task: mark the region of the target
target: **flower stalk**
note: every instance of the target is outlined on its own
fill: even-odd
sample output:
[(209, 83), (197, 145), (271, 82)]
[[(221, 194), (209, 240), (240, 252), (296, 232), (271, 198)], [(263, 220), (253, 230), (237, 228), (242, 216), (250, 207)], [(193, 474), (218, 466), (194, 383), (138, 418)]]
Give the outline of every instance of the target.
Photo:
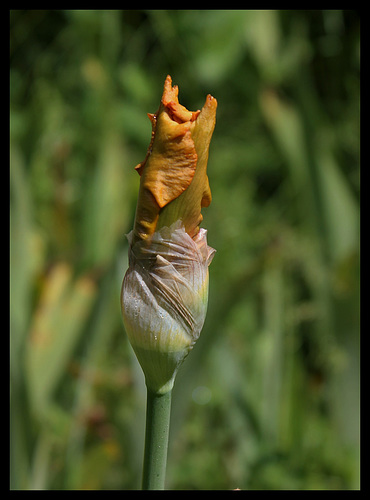
[(123, 280), (121, 296), (122, 315), (128, 337), (144, 373), (148, 393), (145, 450), (143, 480), (143, 489), (162, 489), (164, 485), (172, 389), (177, 371), (199, 337), (205, 320), (208, 300), (208, 268), (216, 251), (207, 245), (207, 231), (199, 226), (202, 220), (201, 209), (211, 203), (211, 193), (206, 171), (209, 147), (215, 123), (217, 101), (209, 94), (202, 109), (195, 112), (189, 111), (178, 102), (178, 86), (173, 86), (170, 75), (165, 81), (163, 95), (157, 113), (148, 115), (152, 124), (152, 136), (145, 160), (135, 167), (140, 176), (140, 185), (134, 227), (128, 236), (129, 242), (129, 267)]
[(143, 490), (164, 490), (167, 459), (167, 455), (169, 432), (172, 389), (164, 394), (160, 394), (147, 390), (146, 428), (143, 472), (142, 487)]

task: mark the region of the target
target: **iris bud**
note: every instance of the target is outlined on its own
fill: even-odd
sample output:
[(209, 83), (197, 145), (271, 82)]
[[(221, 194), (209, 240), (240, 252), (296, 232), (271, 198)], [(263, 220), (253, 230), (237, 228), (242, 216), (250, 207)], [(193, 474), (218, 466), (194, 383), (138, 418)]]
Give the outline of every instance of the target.
[(177, 370), (200, 335), (206, 316), (208, 297), (208, 268), (216, 251), (207, 245), (207, 231), (199, 226), (202, 219), (201, 208), (210, 204), (211, 196), (206, 170), (209, 145), (214, 127), (217, 101), (209, 95), (202, 111), (190, 112), (178, 103), (178, 87), (173, 87), (169, 75), (165, 82), (164, 90), (158, 113), (149, 116), (152, 123), (152, 137), (145, 160), (135, 168), (141, 177), (134, 229), (129, 235), (129, 267), (122, 283), (121, 302), (123, 320), (128, 337), (144, 372), (147, 387), (155, 393), (165, 393), (172, 389)]

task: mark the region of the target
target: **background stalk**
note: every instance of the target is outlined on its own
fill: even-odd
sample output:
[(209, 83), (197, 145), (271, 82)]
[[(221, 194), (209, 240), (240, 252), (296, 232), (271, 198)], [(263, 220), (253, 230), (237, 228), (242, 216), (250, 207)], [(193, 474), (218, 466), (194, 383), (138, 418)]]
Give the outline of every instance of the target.
[(169, 431), (172, 392), (171, 390), (164, 394), (155, 393), (147, 389), (146, 427), (145, 444), (143, 474), (142, 490), (160, 490), (164, 489), (167, 459), (167, 455)]

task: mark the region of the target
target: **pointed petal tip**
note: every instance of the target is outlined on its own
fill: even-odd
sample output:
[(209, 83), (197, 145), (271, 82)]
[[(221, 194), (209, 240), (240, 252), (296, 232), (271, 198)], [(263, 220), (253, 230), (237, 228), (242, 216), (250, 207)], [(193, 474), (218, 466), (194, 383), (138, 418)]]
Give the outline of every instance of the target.
[(216, 110), (218, 103), (216, 98), (209, 94), (208, 94), (206, 98), (205, 106), (213, 109)]

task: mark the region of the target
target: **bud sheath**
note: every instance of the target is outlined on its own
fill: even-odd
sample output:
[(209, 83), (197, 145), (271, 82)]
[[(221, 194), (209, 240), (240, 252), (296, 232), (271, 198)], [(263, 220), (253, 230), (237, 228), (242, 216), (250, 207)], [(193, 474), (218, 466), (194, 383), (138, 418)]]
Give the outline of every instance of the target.
[[(138, 241), (130, 248), (129, 267), (124, 279), (122, 290), (122, 309), (124, 322), (128, 336), (145, 374), (148, 387), (155, 391), (164, 392), (172, 388), (174, 378), (178, 368), (200, 335), (206, 315), (208, 296), (208, 268), (215, 251), (207, 245), (206, 230), (201, 229), (193, 240), (187, 233), (179, 220), (169, 228), (165, 227), (152, 236), (150, 247), (143, 241)], [(132, 239), (131, 232), (128, 239)]]

